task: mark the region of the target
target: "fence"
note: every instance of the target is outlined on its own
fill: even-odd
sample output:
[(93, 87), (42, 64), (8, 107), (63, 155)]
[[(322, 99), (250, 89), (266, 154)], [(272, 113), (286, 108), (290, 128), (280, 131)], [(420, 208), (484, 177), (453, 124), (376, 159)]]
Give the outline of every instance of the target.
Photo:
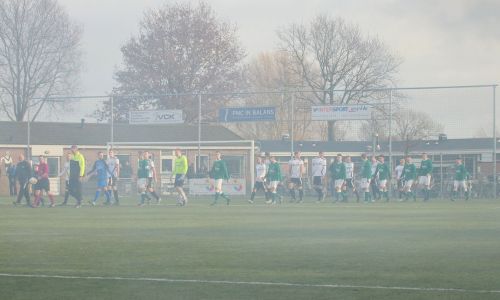
[[(450, 162), (452, 157), (459, 155), (465, 158), (467, 167), (476, 180), (491, 182), (496, 195), (498, 164), (495, 85), (472, 85), (467, 86), (413, 87), (399, 87), (374, 89), (311, 91), (298, 89), (278, 91), (265, 91), (225, 93), (194, 93), (151, 95), (114, 95), (79, 97), (52, 97), (47, 100), (53, 102), (58, 110), (43, 110), (38, 120), (53, 121), (70, 121), (85, 119), (87, 123), (109, 123), (109, 133), (101, 132), (112, 147), (116, 141), (135, 141), (134, 137), (116, 136), (115, 127), (120, 124), (130, 122), (129, 106), (140, 112), (156, 109), (167, 110), (182, 110), (182, 121), (197, 127), (197, 141), (210, 139), (215, 140), (207, 126), (215, 124), (223, 125), (248, 140), (280, 140), (289, 144), (288, 155), (295, 150), (304, 150), (296, 142), (305, 140), (325, 141), (329, 136), (332, 142), (327, 150), (332, 152), (348, 152), (356, 155), (362, 152), (387, 155), (392, 168), (400, 157), (407, 154), (415, 155), (426, 151), (436, 163), (435, 183), (442, 195), (451, 179)], [(315, 120), (311, 113), (312, 106), (323, 105), (345, 105), (362, 104), (370, 108), (369, 118), (358, 120)], [(231, 108), (240, 109), (249, 107), (274, 108), (274, 121), (254, 122), (237, 118), (233, 120), (220, 117)], [(349, 142), (359, 142), (347, 150), (343, 150)], [(31, 131), (28, 125), (27, 133), (29, 149)]]

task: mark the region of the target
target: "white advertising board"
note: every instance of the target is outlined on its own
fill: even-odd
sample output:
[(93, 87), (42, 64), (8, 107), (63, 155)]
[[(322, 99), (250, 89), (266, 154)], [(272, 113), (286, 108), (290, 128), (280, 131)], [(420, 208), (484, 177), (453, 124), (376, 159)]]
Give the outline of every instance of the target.
[(338, 105), (316, 106), (312, 106), (311, 114), (313, 120), (319, 121), (342, 120), (365, 120), (371, 118), (372, 108), (371, 106), (363, 104), (358, 105)]
[[(215, 192), (214, 183), (214, 179), (204, 178), (190, 178), (189, 181), (189, 195), (213, 195)], [(246, 195), (246, 183), (245, 179), (235, 179), (231, 178), (228, 182), (224, 181), (223, 184), (223, 192), (228, 195)]]
[(157, 110), (153, 111), (129, 111), (129, 124), (133, 124), (137, 125), (142, 124), (179, 124), (184, 122), (183, 117), (183, 110)]

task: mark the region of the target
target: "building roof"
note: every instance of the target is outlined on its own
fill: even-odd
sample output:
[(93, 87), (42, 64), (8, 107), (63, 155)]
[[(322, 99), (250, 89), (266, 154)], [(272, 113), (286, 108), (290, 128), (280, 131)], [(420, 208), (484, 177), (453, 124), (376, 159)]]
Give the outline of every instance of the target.
[[(493, 142), (492, 138), (471, 138), (467, 139), (461, 139), (433, 140), (411, 141), (410, 153), (423, 153), (421, 152), (436, 153), (473, 152), (482, 153), (486, 152), (493, 153)], [(322, 151), (326, 152), (355, 153), (372, 152), (372, 142), (366, 141), (336, 141), (332, 142), (320, 141), (296, 141), (294, 144), (294, 150), (304, 152), (315, 152)], [(291, 148), (291, 141), (283, 140), (263, 140), (255, 142), (261, 152), (290, 152)], [(392, 146), (393, 153), (404, 153), (406, 148), (406, 143), (401, 141), (393, 141)], [(378, 153), (389, 153), (389, 146), (386, 141), (380, 144), (380, 149), (375, 150)], [(497, 150), (500, 151), (500, 140), (497, 140)]]
[[(31, 144), (36, 145), (106, 145), (110, 140), (110, 124), (82, 123), (65, 123), (33, 122), (30, 127), (31, 139)], [(134, 125), (115, 123), (114, 128), (114, 142), (163, 142), (186, 141), (194, 141), (198, 140), (198, 127), (195, 125)], [(0, 144), (19, 145), (23, 145), (27, 144), (27, 122), (8, 122), (2, 121), (0, 124)], [(201, 141), (227, 141), (242, 140), (242, 138), (228, 129), (222, 126), (208, 125), (202, 125)]]

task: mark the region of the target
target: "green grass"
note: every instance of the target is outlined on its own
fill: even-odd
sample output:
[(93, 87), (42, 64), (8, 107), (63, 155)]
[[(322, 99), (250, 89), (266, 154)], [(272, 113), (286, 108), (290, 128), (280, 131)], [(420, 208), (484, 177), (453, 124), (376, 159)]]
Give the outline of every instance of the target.
[(439, 291), (258, 285), (184, 282), (162, 282), (94, 279), (0, 277), (0, 299), (382, 299), (500, 299), (500, 293), (476, 293), (475, 290), (500, 290), (500, 202), (489, 200), (462, 202), (434, 201), (430, 203), (407, 203), (339, 204), (323, 203), (285, 204), (281, 206), (249, 205), (242, 199), (235, 199), (230, 206), (209, 207), (208, 199), (194, 200), (185, 208), (169, 205), (134, 207), (134, 199), (127, 199), (129, 204), (118, 207), (63, 207), (33, 209), (8, 205), (9, 199), (0, 197), (0, 273), (114, 277), (184, 279), (261, 282), (429, 288), (455, 288), (469, 291)]

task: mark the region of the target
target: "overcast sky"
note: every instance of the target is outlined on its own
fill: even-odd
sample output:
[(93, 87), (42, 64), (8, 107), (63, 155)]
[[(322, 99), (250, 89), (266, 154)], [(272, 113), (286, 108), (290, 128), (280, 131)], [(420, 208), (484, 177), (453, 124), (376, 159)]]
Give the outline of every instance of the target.
[[(500, 0), (367, 0), (363, 1), (333, 0), (253, 0), (249, 1), (225, 0), (208, 1), (221, 19), (237, 25), (240, 39), (250, 58), (263, 51), (276, 50), (276, 31), (282, 27), (293, 22), (307, 22), (319, 12), (341, 17), (360, 26), (362, 32), (378, 36), (403, 62), (397, 77), (399, 86), (492, 84), (500, 82)], [(84, 53), (84, 67), (79, 94), (92, 95), (108, 93), (115, 84), (113, 74), (122, 61), (120, 47), (133, 35), (137, 33), (138, 25), (145, 11), (172, 1), (163, 0), (59, 0), (71, 17), (83, 26), (84, 32), (82, 44)], [(473, 94), (483, 100), (492, 93)]]
[[(500, 82), (500, 1), (496, 0), (381, 0), (375, 1), (313, 0), (254, 0), (248, 1), (226, 0), (214, 0), (209, 2), (221, 19), (237, 25), (241, 42), (247, 50), (249, 58), (262, 51), (268, 51), (276, 48), (276, 30), (283, 26), (292, 22), (307, 22), (318, 13), (328, 13), (335, 16), (340, 16), (360, 26), (363, 31), (377, 36), (384, 41), (393, 52), (403, 59), (398, 78), (399, 85), (434, 85), (496, 83)], [(82, 94), (100, 94), (109, 92), (114, 84), (113, 73), (121, 62), (120, 48), (131, 36), (137, 32), (138, 24), (145, 10), (157, 7), (169, 2), (164, 0), (60, 0), (72, 18), (83, 25), (84, 31), (82, 46), (85, 54), (81, 88)]]

